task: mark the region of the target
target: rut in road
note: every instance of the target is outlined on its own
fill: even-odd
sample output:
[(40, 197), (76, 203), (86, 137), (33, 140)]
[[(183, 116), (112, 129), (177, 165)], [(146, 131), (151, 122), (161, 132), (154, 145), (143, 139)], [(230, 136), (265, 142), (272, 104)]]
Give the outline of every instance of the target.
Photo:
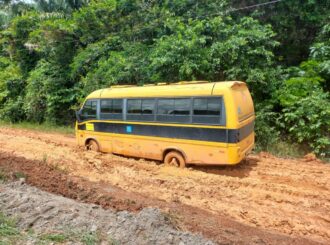
[(113, 155), (88, 152), (76, 147), (74, 138), (57, 134), (49, 134), (31, 131), (0, 128), (0, 137), (1, 151), (10, 154), (27, 159), (43, 162), (71, 175), (81, 176), (90, 181), (108, 183), (130, 192), (136, 193), (169, 203), (179, 203), (197, 208), (214, 214), (228, 217), (240, 223), (250, 226), (265, 229), (272, 232), (286, 234), (296, 237), (303, 237), (326, 243), (330, 242), (330, 166), (313, 159), (307, 162), (302, 159), (280, 159), (265, 153), (251, 156), (243, 163), (237, 166), (219, 167), (195, 167), (182, 170), (157, 164), (151, 161), (129, 159)]

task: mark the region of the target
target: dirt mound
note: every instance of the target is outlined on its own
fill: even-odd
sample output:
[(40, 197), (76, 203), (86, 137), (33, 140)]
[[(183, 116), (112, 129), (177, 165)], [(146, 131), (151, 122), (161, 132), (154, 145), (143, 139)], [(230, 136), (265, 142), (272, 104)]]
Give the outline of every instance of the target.
[(181, 229), (200, 232), (205, 236), (219, 242), (225, 241), (238, 244), (251, 243), (259, 239), (268, 244), (302, 244), (310, 244), (318, 242), (330, 243), (330, 166), (317, 160), (306, 162), (302, 159), (281, 159), (266, 153), (249, 157), (245, 162), (237, 166), (219, 167), (194, 167), (183, 170), (159, 165), (150, 161), (130, 159), (112, 155), (87, 152), (76, 147), (74, 138), (64, 136), (25, 131), (0, 128), (1, 159), (0, 166), (9, 170), (22, 171), (28, 175), (28, 182), (43, 189), (76, 199), (99, 204), (106, 208), (136, 211), (149, 206), (159, 207), (164, 210), (168, 210), (177, 217)]
[(166, 217), (158, 209), (152, 208), (146, 208), (135, 214), (126, 211), (116, 212), (103, 209), (96, 205), (84, 204), (76, 202), (70, 199), (44, 192), (36, 188), (16, 182), (4, 186), (0, 186), (1, 190), (0, 195), (0, 210), (12, 216), (17, 217), (19, 226), (24, 229), (32, 229), (39, 233), (43, 233), (61, 231), (66, 228), (68, 229), (73, 227), (78, 230), (96, 231), (103, 232), (121, 244), (206, 244), (210, 245), (215, 243), (206, 240), (198, 235), (194, 235), (188, 232), (177, 231), (170, 223)]
[(316, 161), (321, 162), (321, 161), (317, 159), (316, 155), (313, 153), (308, 153), (310, 154), (306, 154), (303, 158), (304, 161), (307, 162), (311, 162), (315, 161), (314, 162)]

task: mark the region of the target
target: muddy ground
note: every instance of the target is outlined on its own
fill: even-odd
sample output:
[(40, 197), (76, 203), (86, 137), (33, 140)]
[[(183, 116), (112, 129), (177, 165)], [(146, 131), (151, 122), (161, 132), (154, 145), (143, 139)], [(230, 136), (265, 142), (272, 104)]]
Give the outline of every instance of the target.
[[(15, 217), (21, 230), (33, 229), (34, 234), (46, 234), (50, 232), (53, 234), (66, 234), (69, 230), (74, 231), (81, 236), (85, 234), (98, 234), (98, 243), (105, 244), (129, 244), (133, 245), (138, 244), (160, 244), (213, 245), (214, 243), (203, 238), (199, 235), (195, 235), (188, 232), (177, 231), (167, 216), (161, 213), (159, 209), (153, 208), (145, 208), (135, 214), (125, 211), (117, 212), (113, 210), (105, 210), (96, 205), (88, 204), (83, 204), (70, 199), (42, 191), (36, 188), (17, 182), (0, 186), (0, 210), (8, 215)], [(32, 244), (37, 243), (36, 235), (25, 239), (19, 239), (19, 244), (26, 244), (29, 240), (33, 240)]]
[(10, 172), (15, 176), (27, 176), (27, 183), (46, 191), (58, 194), (84, 202), (97, 204), (106, 209), (137, 212), (147, 207), (156, 207), (168, 214), (178, 230), (200, 233), (206, 238), (218, 243), (237, 244), (330, 244), (330, 165), (313, 158), (297, 159), (286, 159), (278, 158), (266, 153), (249, 156), (246, 161), (237, 166), (219, 167), (192, 167), (185, 170), (164, 166), (152, 161), (131, 159), (113, 155), (89, 152), (77, 147), (73, 136), (69, 136), (6, 128), (2, 127), (0, 131), (0, 167), (3, 171)]

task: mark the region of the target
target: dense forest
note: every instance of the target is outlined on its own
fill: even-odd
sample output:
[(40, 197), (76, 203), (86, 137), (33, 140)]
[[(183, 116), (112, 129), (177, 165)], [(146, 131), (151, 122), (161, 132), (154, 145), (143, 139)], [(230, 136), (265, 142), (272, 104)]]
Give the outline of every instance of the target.
[(0, 0), (0, 119), (13, 122), (28, 121), (37, 123), (72, 124), (74, 120), (74, 112), (87, 94), (94, 90), (117, 84), (133, 84), (142, 85), (147, 83), (172, 82), (183, 80), (207, 80), (211, 81), (242, 80), (247, 82), (254, 99), (257, 117), (256, 128), (258, 148), (266, 150), (283, 142), (314, 152), (323, 157), (329, 157), (330, 151), (330, 1), (318, 0), (288, 0), (284, 1), (256, 0), (231, 1), (223, 0), (61, 0)]

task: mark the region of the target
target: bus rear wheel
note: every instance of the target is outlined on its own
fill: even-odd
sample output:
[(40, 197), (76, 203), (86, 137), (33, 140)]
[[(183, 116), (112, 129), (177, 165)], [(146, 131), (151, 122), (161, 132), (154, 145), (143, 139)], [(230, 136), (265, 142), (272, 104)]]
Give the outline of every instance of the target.
[(99, 152), (99, 147), (98, 143), (94, 140), (89, 140), (87, 144), (86, 145), (87, 150), (93, 151), (95, 152)]
[(181, 153), (180, 153), (176, 151), (171, 151), (167, 153), (164, 159), (164, 163), (167, 165), (183, 168), (185, 168), (186, 165), (185, 160)]

